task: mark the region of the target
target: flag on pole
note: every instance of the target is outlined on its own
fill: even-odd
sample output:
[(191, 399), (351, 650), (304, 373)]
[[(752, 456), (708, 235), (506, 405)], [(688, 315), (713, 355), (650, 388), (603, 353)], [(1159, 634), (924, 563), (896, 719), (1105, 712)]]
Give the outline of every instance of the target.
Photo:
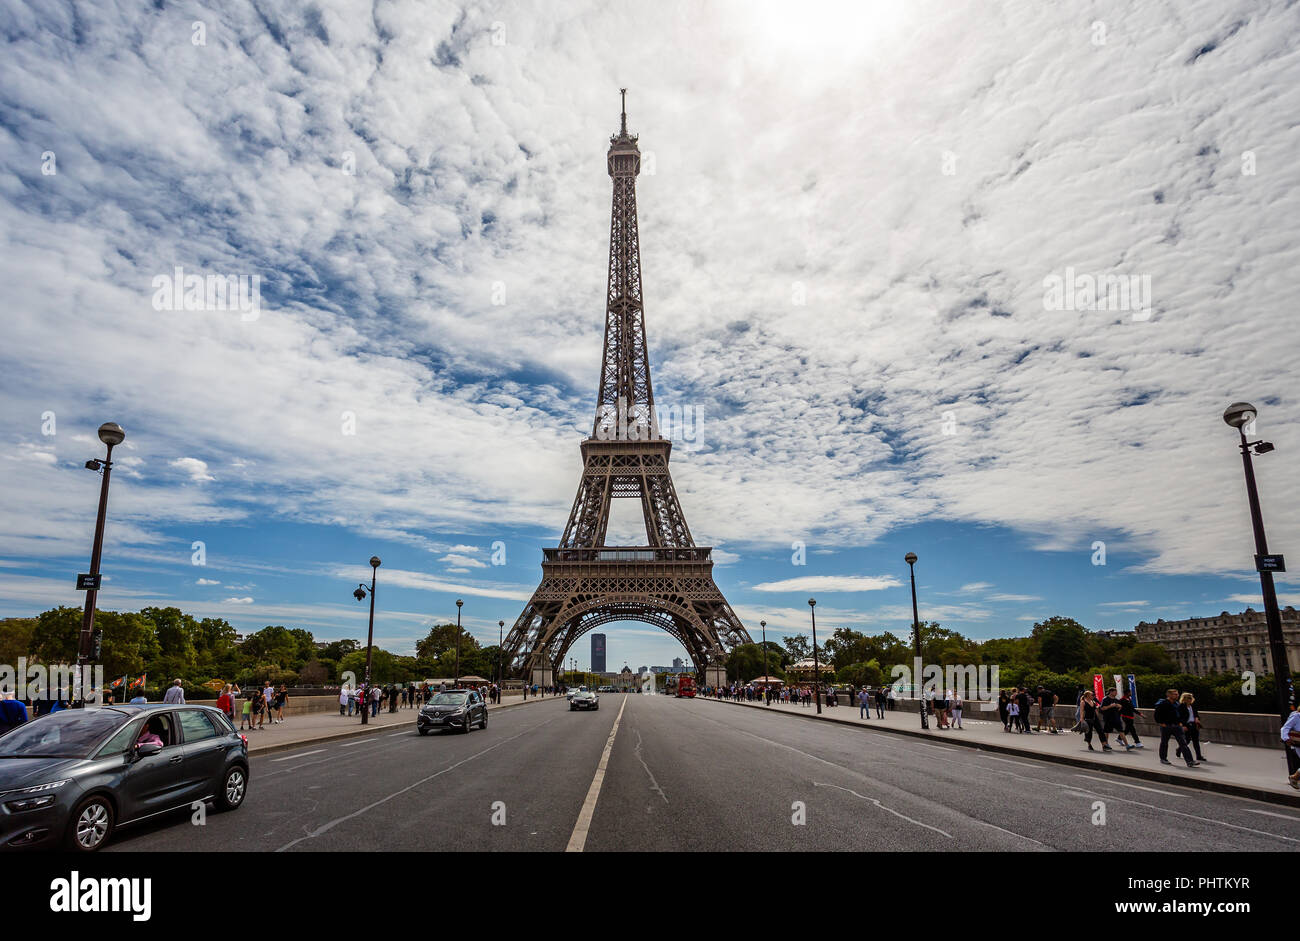
[(1115, 682), (1115, 694), (1116, 698), (1122, 697), (1125, 686), (1124, 680), (1120, 674), (1114, 674), (1113, 678)]
[(111, 685), (111, 689), (116, 689), (122, 686), (127, 680), (127, 676), (123, 674), (123, 676), (113, 681)]
[(1098, 700), (1104, 698), (1104, 682), (1102, 674), (1095, 674), (1093, 678), (1093, 690), (1095, 695)]
[(1131, 702), (1134, 709), (1138, 709), (1138, 698), (1135, 675), (1130, 673), (1127, 677)]

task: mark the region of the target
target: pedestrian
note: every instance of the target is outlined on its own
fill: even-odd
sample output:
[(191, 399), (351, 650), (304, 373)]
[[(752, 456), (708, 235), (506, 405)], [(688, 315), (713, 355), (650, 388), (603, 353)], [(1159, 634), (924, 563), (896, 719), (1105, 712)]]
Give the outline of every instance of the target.
[(351, 714), (351, 697), (349, 684), (344, 684), (340, 690), (338, 699), (339, 703), (340, 716), (345, 717)]
[(1167, 758), (1169, 737), (1175, 738), (1179, 745), (1178, 754), (1184, 757), (1189, 768), (1196, 764), (1187, 748), (1187, 743), (1178, 706), (1178, 689), (1169, 689), (1166, 693), (1166, 697), (1157, 703), (1153, 711), (1153, 720), (1159, 725), (1161, 732), (1159, 755), (1161, 763), (1165, 765), (1173, 764)]
[(269, 678), (267, 678), (263, 691), (263, 696), (265, 707), (266, 718), (270, 720), (273, 725), (276, 721), (272, 713), (275, 699), (275, 690)]
[(1032, 732), (1030, 725), (1030, 712), (1032, 699), (1028, 692), (1026, 687), (1022, 686), (1018, 688), (1017, 695), (1018, 703), (1020, 707), (1020, 714), (1021, 732), (1027, 734)]
[(1005, 732), (1011, 732), (1010, 721), (1011, 723), (1009, 708), (1011, 701), (1006, 690), (1000, 690), (998, 700), (998, 713)]
[(897, 708), (897, 689), (891, 685), (888, 696), (890, 711), (895, 711)]
[(1054, 720), (1054, 708), (1058, 700), (1057, 694), (1039, 684), (1036, 694), (1039, 705), (1038, 731), (1042, 731), (1045, 720), (1050, 733), (1057, 735), (1059, 731)]
[(1128, 692), (1124, 692), (1120, 698), (1120, 711), (1125, 737), (1131, 739), (1134, 749), (1142, 749), (1146, 747), (1141, 743), (1134, 723), (1135, 717), (1141, 715), (1134, 706), (1132, 699)]
[(1197, 764), (1203, 763), (1204, 759), (1201, 750), (1199, 732), (1202, 723), (1194, 707), (1195, 696), (1189, 690), (1180, 695), (1179, 710), (1187, 741), (1195, 753)]
[(858, 693), (858, 698), (860, 710), (860, 718), (870, 719), (870, 704), (867, 690), (864, 686)]
[(371, 693), (371, 718), (377, 717), (379, 711), (380, 703), (382, 696), (382, 691), (378, 685), (375, 685)]
[(954, 692), (950, 701), (953, 719), (953, 728), (960, 730), (962, 727), (962, 720), (963, 700), (958, 690)]
[(1019, 732), (1019, 703), (1017, 699), (1013, 698), (1008, 698), (1006, 707), (1007, 711), (1008, 723), (1005, 727), (1005, 731), (1011, 731), (1013, 725)]
[(165, 692), (163, 701), (168, 704), (185, 704), (185, 698), (181, 678), (176, 678), (170, 688)]
[(1107, 733), (1115, 736), (1120, 745), (1124, 747), (1126, 751), (1132, 751), (1134, 747), (1128, 742), (1124, 733), (1122, 711), (1122, 700), (1117, 686), (1101, 701), (1100, 708), (1103, 728)]
[(267, 702), (264, 689), (260, 688), (255, 690), (253, 704), (253, 710), (257, 720), (257, 730), (264, 730), (264, 722), (267, 710)]
[(1101, 724), (1100, 705), (1096, 700), (1093, 692), (1090, 690), (1085, 692), (1081, 706), (1082, 710), (1082, 720), (1084, 724), (1084, 736), (1089, 751), (1095, 751), (1092, 745), (1092, 735), (1094, 731), (1098, 734), (1104, 752), (1109, 752), (1113, 751), (1108, 743), (1108, 736)]
[(16, 692), (6, 690), (0, 693), (0, 736), (30, 719), (27, 706), (16, 698)]
[(230, 695), (230, 684), (225, 684), (216, 701), (216, 707), (228, 717), (226, 718), (231, 718), (233, 714), (232, 702)]
[(1286, 753), (1288, 761), (1288, 784), (1294, 789), (1300, 790), (1300, 710), (1293, 709), (1282, 726), (1280, 734)]
[(252, 718), (252, 707), (254, 698), (244, 698), (242, 705), (240, 730), (248, 729), (253, 731)]

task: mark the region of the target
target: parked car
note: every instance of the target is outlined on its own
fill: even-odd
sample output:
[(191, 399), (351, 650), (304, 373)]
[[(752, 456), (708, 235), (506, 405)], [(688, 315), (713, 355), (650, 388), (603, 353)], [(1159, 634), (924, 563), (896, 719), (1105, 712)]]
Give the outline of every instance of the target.
[(590, 709), (595, 710), (599, 708), (599, 696), (593, 691), (584, 689), (577, 692), (570, 702), (570, 711)]
[(0, 848), (58, 847), (85, 853), (100, 850), (116, 829), (203, 801), (212, 801), (218, 810), (236, 810), (246, 798), (249, 779), (247, 741), (220, 711), (208, 706), (151, 704), (65, 710), (37, 718), (0, 736)]
[(467, 733), (476, 725), (483, 729), (487, 728), (487, 708), (482, 696), (478, 691), (469, 689), (452, 689), (435, 694), (429, 702), (422, 707), (417, 717), (417, 729), (420, 735), (427, 735), (430, 731), (452, 729)]

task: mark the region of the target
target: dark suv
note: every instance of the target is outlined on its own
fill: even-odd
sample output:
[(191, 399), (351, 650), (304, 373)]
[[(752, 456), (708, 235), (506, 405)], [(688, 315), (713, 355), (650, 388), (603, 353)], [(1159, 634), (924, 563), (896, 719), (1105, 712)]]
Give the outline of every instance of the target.
[(476, 725), (483, 729), (487, 728), (487, 707), (482, 697), (477, 691), (469, 689), (451, 689), (436, 694), (421, 710), (417, 718), (417, 729), (420, 735), (427, 735), (429, 731), (452, 728), (467, 734)]
[(25, 723), (0, 736), (0, 848), (53, 847), (61, 843), (66, 849), (89, 852), (101, 848), (115, 828), (210, 799), (219, 810), (234, 810), (245, 800), (249, 779), (247, 743), (222, 712), (210, 707), (160, 704), (63, 710)]

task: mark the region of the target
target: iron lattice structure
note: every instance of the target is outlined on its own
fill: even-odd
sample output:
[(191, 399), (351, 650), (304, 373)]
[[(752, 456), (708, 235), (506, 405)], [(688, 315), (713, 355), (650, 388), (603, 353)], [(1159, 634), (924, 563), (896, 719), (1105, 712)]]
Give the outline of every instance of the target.
[[(669, 473), (670, 440), (661, 437), (655, 413), (644, 320), (635, 181), (641, 167), (637, 136), (628, 134), (625, 105), (618, 134), (611, 137), (607, 165), (613, 182), (607, 300), (602, 368), (591, 436), (582, 442), (583, 474), (559, 547), (544, 550), (542, 580), (504, 641), (504, 654), (514, 674), (543, 683), (561, 666), (570, 647), (589, 630), (611, 621), (638, 620), (662, 628), (685, 646), (703, 679), (709, 668), (720, 668), (730, 647), (752, 641), (713, 580), (711, 547), (695, 546)], [(606, 546), (606, 537), (612, 498), (640, 499), (648, 542), (641, 546)]]

